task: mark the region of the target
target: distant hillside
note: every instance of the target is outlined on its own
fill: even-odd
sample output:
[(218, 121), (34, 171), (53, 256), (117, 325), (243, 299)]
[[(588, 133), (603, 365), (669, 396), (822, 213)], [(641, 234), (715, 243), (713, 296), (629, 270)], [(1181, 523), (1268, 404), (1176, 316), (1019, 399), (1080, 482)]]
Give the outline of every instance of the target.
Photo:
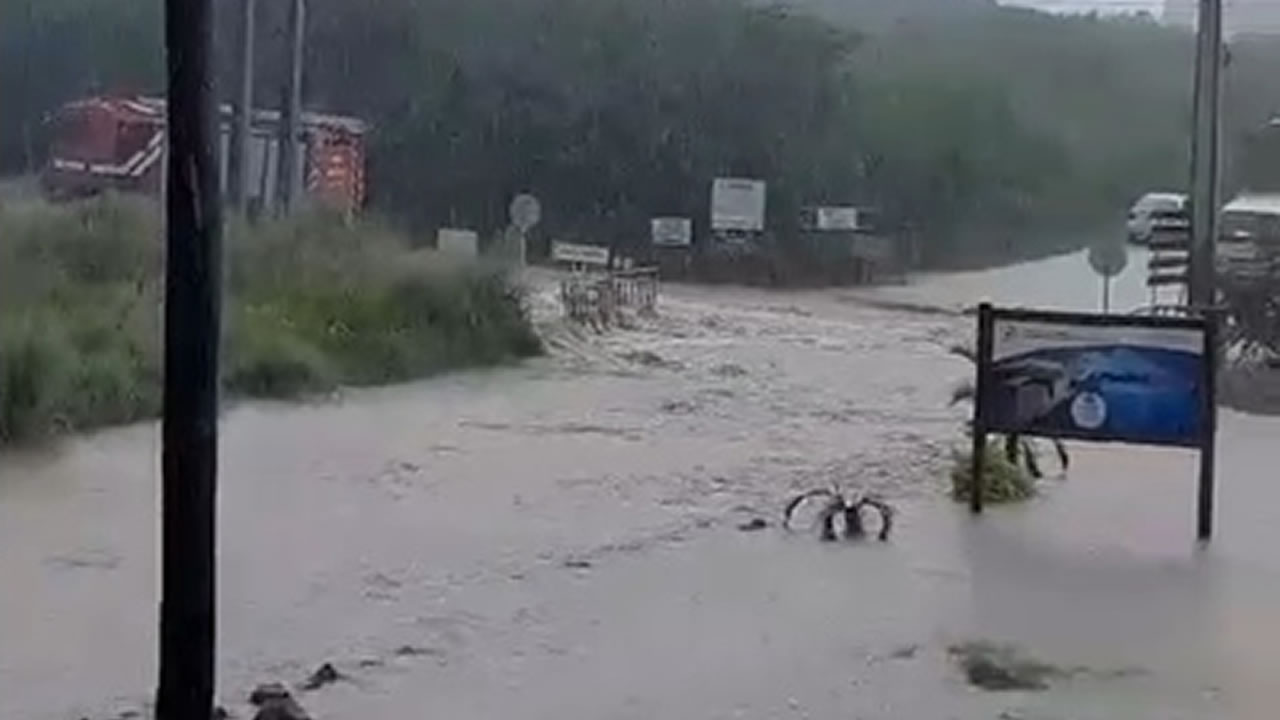
[(854, 24), (865, 30), (875, 30), (903, 19), (927, 15), (940, 16), (994, 6), (996, 0), (782, 0), (782, 4), (804, 9), (833, 22)]

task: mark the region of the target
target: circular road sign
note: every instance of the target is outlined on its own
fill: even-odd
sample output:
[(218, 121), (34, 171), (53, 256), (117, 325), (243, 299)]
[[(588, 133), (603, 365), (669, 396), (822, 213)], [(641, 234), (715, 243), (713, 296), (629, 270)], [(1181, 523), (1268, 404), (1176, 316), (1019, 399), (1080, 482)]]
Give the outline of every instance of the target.
[(1088, 260), (1090, 265), (1094, 271), (1104, 278), (1112, 278), (1122, 273), (1128, 265), (1128, 253), (1126, 247), (1120, 243), (1107, 243), (1094, 246), (1089, 249)]
[(526, 231), (537, 225), (541, 219), (542, 210), (540, 202), (532, 194), (520, 194), (514, 198), (509, 209), (511, 222), (515, 227), (522, 231)]

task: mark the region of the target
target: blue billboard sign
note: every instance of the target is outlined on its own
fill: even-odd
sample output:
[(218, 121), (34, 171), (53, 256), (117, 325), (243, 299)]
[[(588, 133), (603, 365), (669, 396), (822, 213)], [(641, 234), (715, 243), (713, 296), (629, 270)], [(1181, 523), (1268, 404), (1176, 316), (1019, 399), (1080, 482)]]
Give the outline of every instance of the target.
[[(1208, 539), (1212, 525), (1214, 447), (1216, 430), (1215, 390), (1217, 321), (1212, 313), (1186, 317), (1119, 316), (994, 308), (983, 304), (978, 313), (978, 364), (974, 427), (973, 478), (981, 484), (987, 433), (1196, 448), (1200, 450), (1199, 537)], [(970, 494), (974, 511), (981, 512), (981, 492), (977, 489)]]
[(1194, 319), (1136, 318), (1066, 314), (1035, 314), (992, 310), (990, 352), (982, 364), (980, 411), (984, 427), (995, 432), (1191, 447), (1202, 445), (1206, 386), (1209, 381), (1205, 323)]

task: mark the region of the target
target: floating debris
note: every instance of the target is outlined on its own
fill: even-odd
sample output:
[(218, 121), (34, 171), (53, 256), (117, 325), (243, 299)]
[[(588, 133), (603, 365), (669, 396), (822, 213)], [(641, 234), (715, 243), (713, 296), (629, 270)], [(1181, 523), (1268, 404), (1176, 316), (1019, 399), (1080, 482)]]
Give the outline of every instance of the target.
[(683, 365), (679, 362), (667, 360), (657, 353), (649, 350), (635, 350), (623, 353), (620, 356), (623, 360), (646, 367), (676, 370), (682, 369)]
[(585, 570), (593, 568), (594, 566), (590, 560), (578, 558), (565, 559), (562, 564), (565, 568), (579, 570)]
[(842, 537), (836, 526), (838, 522), (842, 523), (843, 537), (850, 540), (859, 540), (868, 536), (863, 518), (863, 511), (868, 508), (876, 511), (880, 519), (880, 529), (877, 535), (878, 540), (883, 542), (888, 540), (893, 527), (894, 509), (885, 502), (872, 496), (847, 496), (835, 489), (819, 489), (809, 491), (793, 498), (784, 511), (784, 527), (790, 530), (792, 515), (809, 499), (827, 499), (817, 518), (821, 528), (821, 538), (825, 541), (834, 541)]
[(687, 400), (668, 400), (661, 404), (660, 409), (664, 414), (679, 415), (689, 415), (696, 414), (699, 409), (697, 403)]
[(890, 660), (910, 660), (915, 658), (919, 650), (919, 645), (911, 644), (896, 649), (888, 655)]
[(748, 371), (739, 365), (732, 363), (726, 363), (717, 366), (712, 369), (712, 374), (722, 378), (739, 378), (748, 375)]
[(756, 532), (766, 530), (769, 526), (768, 521), (762, 518), (757, 517), (747, 521), (738, 525), (738, 530), (744, 532)]
[(398, 657), (412, 657), (437, 656), (441, 654), (438, 650), (426, 647), (410, 645), (402, 645), (393, 652)]
[(269, 683), (258, 686), (250, 695), (250, 703), (258, 709), (253, 720), (311, 720), (310, 716), (294, 698), (290, 692), (281, 683)]
[(991, 692), (1018, 691), (1043, 691), (1048, 689), (1050, 680), (1068, 676), (1072, 673), (1055, 666), (1029, 658), (1016, 647), (983, 642), (969, 642), (950, 647), (949, 653), (963, 672), (970, 685)]
[(345, 676), (338, 671), (331, 663), (326, 662), (314, 671), (303, 684), (302, 688), (307, 691), (313, 691), (345, 679)]

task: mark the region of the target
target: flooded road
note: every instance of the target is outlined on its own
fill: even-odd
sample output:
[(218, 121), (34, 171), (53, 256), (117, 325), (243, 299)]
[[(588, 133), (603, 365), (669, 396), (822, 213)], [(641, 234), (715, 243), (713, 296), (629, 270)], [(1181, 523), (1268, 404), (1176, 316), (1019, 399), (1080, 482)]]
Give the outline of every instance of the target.
[[(318, 718), (886, 718), (1270, 718), (1280, 661), (1280, 560), (1270, 550), (1280, 532), (1280, 496), (1268, 467), (1280, 422), (1228, 413), (1221, 418), (1219, 538), (1206, 550), (1193, 545), (1195, 457), (1179, 452), (1075, 446), (1071, 477), (1047, 482), (1043, 498), (975, 520), (946, 498), (946, 472), (964, 411), (946, 407), (952, 384), (972, 370), (944, 349), (971, 332), (966, 317), (870, 308), (851, 292), (774, 293), (728, 289), (669, 288), (660, 320), (601, 337), (548, 324), (551, 355), (518, 368), (460, 375), (303, 406), (251, 405), (230, 409), (224, 422), (221, 516), (220, 689), (225, 705), (244, 717), (247, 691), (265, 679), (297, 683), (322, 662), (331, 661), (348, 679), (300, 698)], [(158, 446), (154, 427), (134, 427), (69, 442), (57, 452), (7, 458), (0, 469), (0, 718), (107, 718), (144, 705), (154, 683)], [(983, 274), (938, 277), (876, 295), (881, 299), (948, 306), (980, 299), (1088, 307), (1098, 287), (1078, 256)], [(821, 545), (814, 534), (781, 532), (775, 523), (790, 493), (831, 483), (880, 492), (900, 506), (900, 523), (890, 544)], [(948, 659), (948, 646), (970, 640), (1011, 643), (1043, 662), (1072, 670), (1043, 693), (987, 693), (970, 688)], [(759, 516), (775, 526), (749, 534), (737, 526)]]

